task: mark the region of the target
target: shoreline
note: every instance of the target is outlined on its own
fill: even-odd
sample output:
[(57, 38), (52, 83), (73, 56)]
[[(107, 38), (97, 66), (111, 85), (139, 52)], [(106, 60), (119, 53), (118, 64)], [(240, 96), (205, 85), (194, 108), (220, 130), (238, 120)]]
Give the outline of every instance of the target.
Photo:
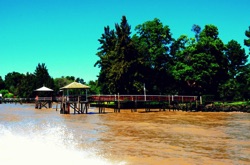
[[(161, 112), (169, 111), (188, 112), (216, 112), (235, 113), (250, 113), (250, 106), (244, 105), (234, 105), (230, 106), (220, 105), (205, 105), (207, 106), (202, 105), (198, 105), (196, 109), (196, 107), (186, 107), (181, 106), (173, 107), (175, 106), (155, 107), (136, 107), (130, 106), (132, 107), (119, 108), (120, 111), (130, 111), (134, 113), (136, 112), (140, 113)], [(34, 109), (35, 107), (35, 103), (33, 102), (5, 102), (7, 103), (2, 102), (2, 104), (10, 104), (29, 105), (34, 105)], [(105, 105), (105, 104), (101, 107), (105, 109), (104, 112), (105, 114), (105, 110), (108, 110), (110, 114), (110, 112), (117, 113), (115, 110), (116, 107), (112, 106), (108, 105), (110, 104)], [(58, 110), (56, 111), (60, 111), (60, 103), (52, 102), (52, 108), (41, 108), (44, 109), (57, 109), (54, 107), (58, 105)], [(90, 103), (89, 106), (90, 104), (89, 108), (91, 109), (95, 108), (98, 112), (98, 106)]]

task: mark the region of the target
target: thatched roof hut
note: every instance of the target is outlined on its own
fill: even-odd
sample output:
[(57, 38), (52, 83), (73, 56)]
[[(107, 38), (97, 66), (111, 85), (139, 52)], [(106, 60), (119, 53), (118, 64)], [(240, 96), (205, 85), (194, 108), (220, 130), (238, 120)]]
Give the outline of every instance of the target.
[(63, 96), (69, 96), (67, 97), (71, 96), (70, 97), (74, 96), (72, 97), (78, 96), (76, 97), (83, 96), (85, 95), (84, 100), (87, 100), (87, 91), (90, 87), (86, 85), (76, 82), (73, 82), (59, 89), (63, 90)]
[(53, 90), (44, 86), (35, 90), (33, 91), (40, 92), (52, 92)]
[(62, 89), (89, 89), (90, 87), (86, 85), (76, 82), (73, 82), (61, 88)]

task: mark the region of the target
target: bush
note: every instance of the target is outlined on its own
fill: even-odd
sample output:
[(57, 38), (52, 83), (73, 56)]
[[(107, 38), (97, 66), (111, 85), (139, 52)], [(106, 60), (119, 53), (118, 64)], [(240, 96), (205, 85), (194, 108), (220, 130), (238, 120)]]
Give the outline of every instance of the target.
[(1, 89), (3, 90), (0, 90), (0, 92), (2, 95), (3, 96), (4, 96), (9, 93), (9, 91), (5, 89)]
[(4, 95), (4, 98), (13, 98), (14, 96), (14, 94), (10, 93), (8, 93)]

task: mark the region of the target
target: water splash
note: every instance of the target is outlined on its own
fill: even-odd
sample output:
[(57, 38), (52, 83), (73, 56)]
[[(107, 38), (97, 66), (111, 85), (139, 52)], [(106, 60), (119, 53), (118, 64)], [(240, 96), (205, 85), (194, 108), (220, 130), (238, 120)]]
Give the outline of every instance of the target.
[[(67, 131), (65, 127), (55, 127), (47, 126), (47, 129), (36, 131), (31, 126), (31, 132), (27, 133), (16, 132), (15, 129), (10, 128), (0, 125), (0, 164), (9, 165), (15, 165), (20, 164), (31, 165), (35, 164), (39, 165), (50, 164), (71, 165), (94, 164), (109, 165), (114, 163), (101, 157), (96, 155), (94, 147), (86, 150), (80, 150), (73, 147), (78, 143), (74, 141), (71, 133)], [(117, 164), (125, 164), (123, 163), (116, 163)]]

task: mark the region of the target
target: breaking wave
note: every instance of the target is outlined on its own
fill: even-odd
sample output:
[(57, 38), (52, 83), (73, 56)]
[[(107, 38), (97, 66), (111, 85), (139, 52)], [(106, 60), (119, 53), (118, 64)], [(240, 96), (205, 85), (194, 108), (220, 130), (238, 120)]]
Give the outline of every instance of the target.
[[(17, 128), (5, 126), (0, 124), (0, 164), (9, 165), (15, 165), (20, 164), (31, 165), (35, 164), (39, 165), (50, 164), (71, 165), (94, 164), (109, 165), (114, 163), (96, 154), (96, 149), (92, 148), (86, 149), (76, 149), (77, 142), (75, 142), (72, 133), (68, 132), (66, 128), (61, 126), (55, 126), (45, 125), (46, 129), (40, 129), (36, 130), (34, 127), (26, 128), (21, 127)], [(121, 163), (116, 162), (115, 164), (125, 164), (120, 162)]]

